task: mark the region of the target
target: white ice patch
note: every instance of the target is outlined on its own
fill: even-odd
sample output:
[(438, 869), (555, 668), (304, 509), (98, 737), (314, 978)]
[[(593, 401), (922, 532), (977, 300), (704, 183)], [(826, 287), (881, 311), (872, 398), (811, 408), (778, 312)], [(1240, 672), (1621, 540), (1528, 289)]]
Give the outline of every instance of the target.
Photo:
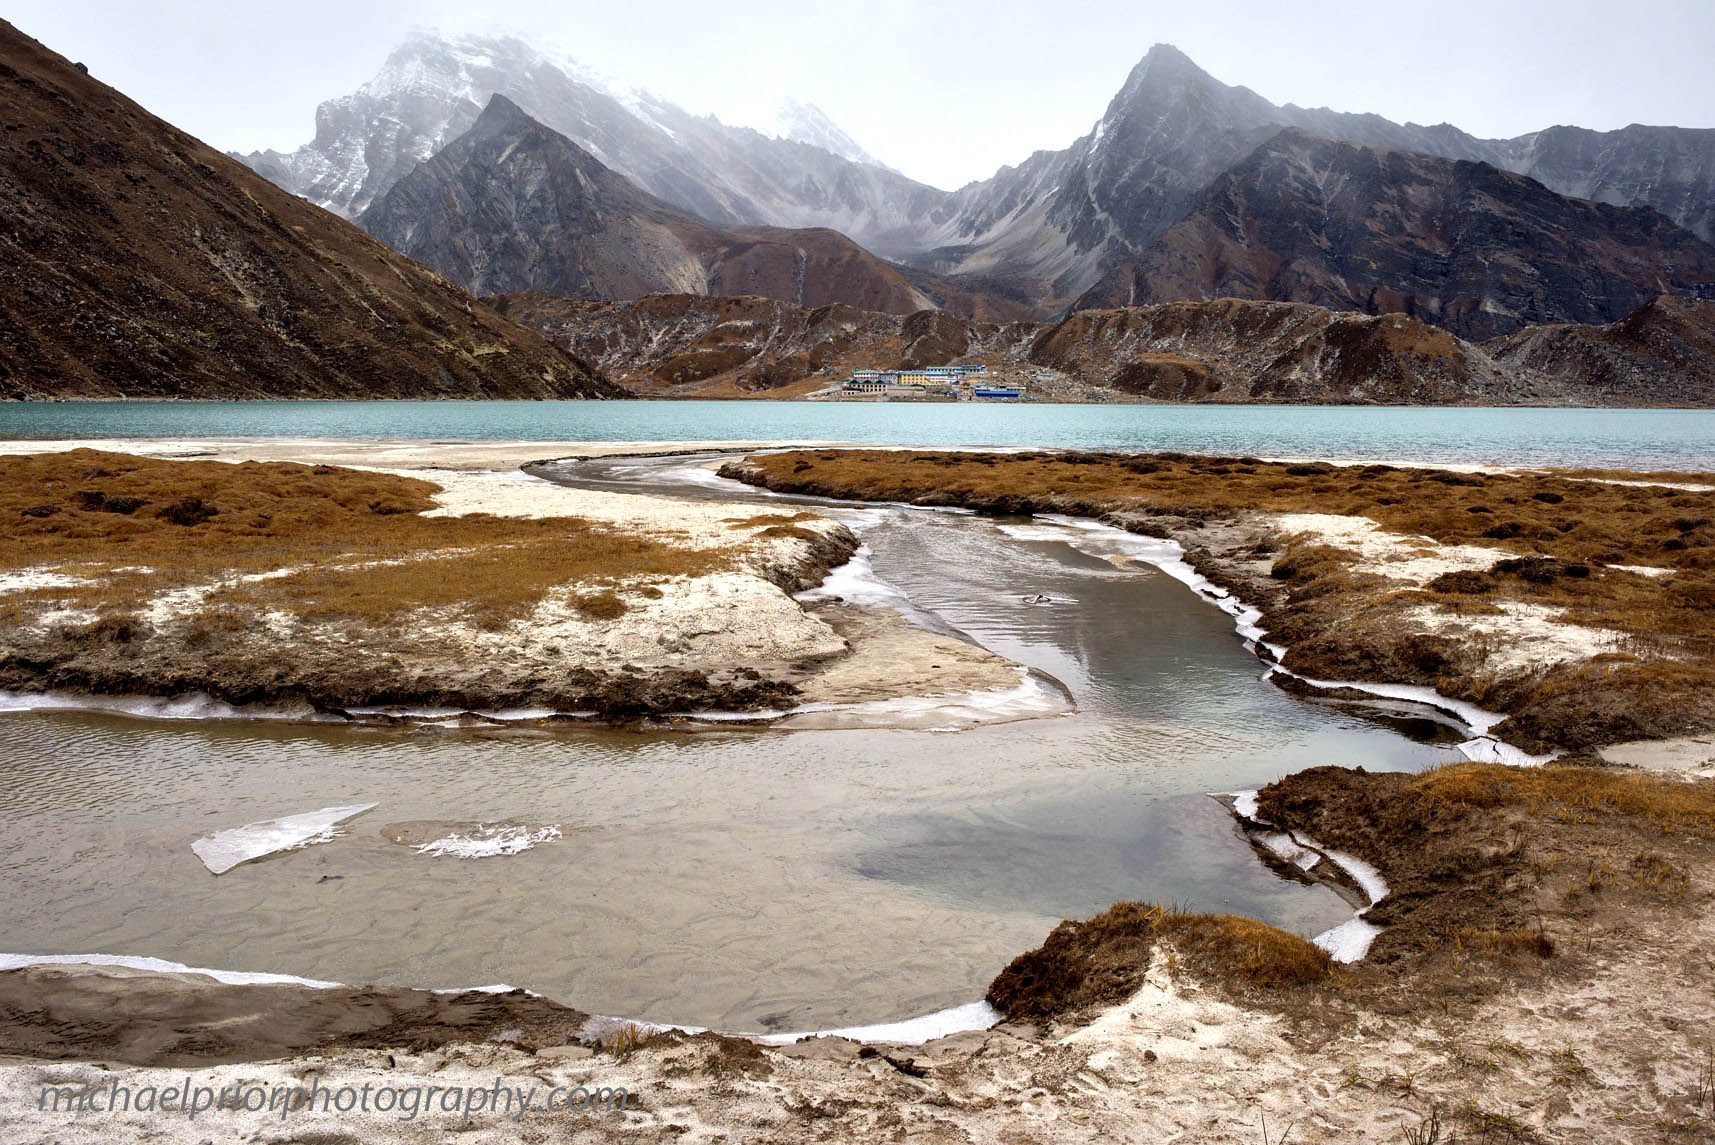
[[(1324, 859), (1340, 868), (1358, 885), (1370, 902), (1352, 918), (1315, 937), (1312, 942), (1328, 952), (1334, 961), (1345, 963), (1361, 960), (1381, 928), (1365, 919), (1364, 914), (1387, 895), (1389, 889), (1380, 873), (1374, 866), (1351, 854), (1323, 847), (1312, 840), (1289, 831), (1271, 831), (1252, 837), (1272, 852), (1303, 870), (1309, 871)], [(1232, 811), (1240, 817), (1266, 826), (1268, 821), (1258, 818), (1258, 791), (1251, 790), (1227, 793), (1215, 797), (1230, 799)]]
[(1554, 759), (1556, 754), (1532, 755), (1515, 746), (1488, 735), (1481, 735), (1456, 745), (1458, 751), (1470, 761), (1482, 763), (1492, 763), (1524, 767), (1539, 766)]
[(307, 705), (289, 708), (236, 707), (202, 693), (169, 698), (141, 696), (95, 696), (71, 693), (32, 693), (0, 691), (0, 711), (60, 710), (112, 712), (140, 718), (182, 720), (251, 718), (300, 720), (316, 718), (317, 713)]
[(907, 611), (911, 606), (907, 595), (875, 574), (871, 559), (874, 552), (866, 545), (861, 545), (849, 561), (829, 571), (820, 585), (796, 594), (794, 599), (804, 603), (839, 599), (852, 604), (887, 607)]
[(990, 1029), (1004, 1017), (984, 1000), (897, 1022), (800, 1033), (757, 1035), (745, 1035), (763, 1044), (776, 1045), (790, 1044), (806, 1037), (840, 1037), (855, 1041), (910, 1045), (919, 1045), (935, 1039), (969, 1031)]
[[(643, 476), (732, 492), (735, 488), (742, 488), (749, 494), (770, 498), (778, 498), (785, 495), (763, 488), (756, 487), (721, 476), (705, 461), (698, 461), (662, 469), (647, 465), (629, 466), (612, 466), (612, 472), (634, 472)], [(716, 467), (723, 462), (715, 462)]]
[[(871, 1025), (785, 1033), (728, 1033), (727, 1036), (741, 1037), (766, 1045), (790, 1045), (804, 1038), (837, 1037), (868, 1043), (915, 1045), (959, 1033), (990, 1029), (1004, 1017), (983, 1000), (900, 1021)], [(593, 1016), (578, 1030), (581, 1041), (602, 1043), (627, 1026), (646, 1033), (674, 1031), (692, 1035), (706, 1032), (707, 1027), (645, 1022), (607, 1016)]]
[(49, 571), (27, 569), (19, 572), (0, 573), (0, 595), (16, 592), (45, 589), (77, 587), (91, 583), (88, 579)]
[(455, 833), (416, 847), (416, 854), (465, 858), (480, 858), (514, 855), (542, 843), (561, 838), (562, 833), (557, 825), (546, 826), (535, 830), (522, 825), (480, 825), (467, 835)]
[(341, 983), (311, 979), (276, 973), (230, 971), (195, 967), (151, 957), (92, 953), (48, 955), (0, 954), (0, 972), (42, 965), (81, 965), (117, 967), (162, 973), (188, 973), (206, 976), (226, 985), (295, 985), (318, 989), (338, 988)]
[(1369, 899), (1371, 907), (1388, 894), (1389, 888), (1377, 869), (1363, 860), (1344, 852), (1318, 847), (1312, 840), (1305, 845), (1319, 851), (1330, 861), (1337, 865), (1356, 881)]
[[(139, 696), (96, 696), (72, 693), (29, 693), (0, 691), (0, 712), (23, 711), (89, 711), (110, 712), (145, 719), (192, 720), (273, 720), (328, 723), (345, 721), (341, 715), (317, 711), (307, 704), (290, 707), (234, 706), (199, 692), (172, 698)], [(518, 708), (474, 710), (454, 707), (414, 707), (393, 705), (352, 707), (344, 710), (353, 717), (386, 716), (430, 721), (447, 720), (467, 714), (494, 723), (540, 720), (556, 716), (584, 719), (595, 715), (588, 711), (562, 711), (546, 708)]]
[(788, 729), (820, 729), (879, 726), (941, 732), (961, 731), (978, 725), (1030, 719), (1065, 713), (1073, 709), (1064, 694), (1046, 685), (1027, 668), (1019, 667), (1020, 683), (1012, 689), (937, 696), (910, 696), (854, 703), (821, 702), (801, 705), (786, 712), (775, 726)]
[(251, 823), (221, 831), (193, 842), (191, 848), (213, 874), (220, 875), (240, 864), (272, 854), (330, 841), (338, 836), (338, 825), (377, 806), (370, 804), (337, 806)]
[(1259, 835), (1258, 840), (1271, 851), (1284, 860), (1306, 871), (1314, 867), (1323, 857), (1319, 852), (1302, 845), (1289, 834), (1282, 832)]
[(1358, 915), (1314, 938), (1313, 943), (1328, 952), (1333, 961), (1341, 963), (1352, 963), (1362, 960), (1371, 944), (1382, 928)]
[[(330, 989), (346, 987), (347, 983), (313, 979), (280, 973), (236, 971), (196, 967), (153, 957), (87, 953), (47, 955), (0, 954), (0, 972), (49, 965), (81, 965), (125, 968), (157, 973), (194, 974), (208, 977), (223, 985), (292, 985), (315, 989)], [(435, 994), (481, 993), (496, 994), (512, 992), (516, 987), (504, 983), (481, 986), (433, 989)]]

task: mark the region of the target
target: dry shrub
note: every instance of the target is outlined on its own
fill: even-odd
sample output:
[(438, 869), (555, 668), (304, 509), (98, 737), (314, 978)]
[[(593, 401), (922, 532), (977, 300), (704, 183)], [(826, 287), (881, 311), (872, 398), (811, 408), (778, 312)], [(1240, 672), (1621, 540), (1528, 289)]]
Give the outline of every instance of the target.
[(628, 612), (628, 607), (624, 600), (614, 593), (610, 591), (576, 595), (571, 598), (572, 606), (580, 613), (593, 619), (609, 620), (616, 619)]
[(791, 514), (777, 513), (767, 513), (741, 518), (724, 518), (722, 522), (736, 528), (754, 527), (758, 528), (781, 525), (788, 525), (800, 522), (821, 519), (817, 513), (800, 511)]
[(766, 513), (743, 518), (725, 518), (723, 522), (734, 528), (750, 528), (758, 530), (754, 535), (767, 538), (784, 538), (810, 542), (821, 541), (821, 534), (801, 526), (797, 523), (822, 519), (818, 514), (809, 512), (797, 512), (792, 514), (776, 513)]
[(1528, 955), (1541, 959), (1551, 959), (1555, 954), (1555, 945), (1551, 937), (1541, 928), (1523, 927), (1504, 930), (1461, 927), (1450, 938), (1455, 949), (1495, 956)]
[(1182, 914), (1168, 918), (1168, 930), (1175, 948), (1193, 969), (1216, 981), (1236, 979), (1241, 984), (1262, 989), (1279, 989), (1312, 985), (1327, 980), (1332, 969), (1330, 954), (1307, 939), (1254, 919), (1233, 915), (1204, 915)]
[(810, 542), (814, 542), (820, 539), (820, 535), (815, 532), (796, 525), (774, 525), (762, 529), (757, 535), (761, 537), (780, 539), (791, 539)]
[(617, 1057), (622, 1058), (662, 1038), (666, 1031), (630, 1022), (626, 1022), (618, 1025), (601, 1038), (601, 1047)]

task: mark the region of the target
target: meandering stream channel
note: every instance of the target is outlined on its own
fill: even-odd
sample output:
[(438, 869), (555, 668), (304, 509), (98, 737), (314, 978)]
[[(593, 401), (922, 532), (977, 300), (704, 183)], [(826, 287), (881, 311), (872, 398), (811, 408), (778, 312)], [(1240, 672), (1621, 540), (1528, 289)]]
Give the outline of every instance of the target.
[[(1389, 722), (1289, 697), (1268, 683), (1224, 616), (1163, 573), (1082, 553), (1052, 533), (973, 515), (899, 508), (839, 511), (862, 530), (875, 574), (919, 612), (1061, 682), (1077, 702), (1074, 714), (941, 733), (921, 730), (413, 731), (235, 721), (164, 721), (71, 711), (0, 714), (0, 868), (7, 908), (0, 948), (21, 953), (101, 952), (335, 980), (449, 987), (510, 982), (596, 1012), (738, 1030), (797, 1030), (885, 1022), (974, 1001), (1010, 957), (1039, 943), (1054, 923), (1130, 897), (1246, 913), (1313, 936), (1351, 913), (1329, 889), (1282, 880), (1262, 865), (1208, 792), (1251, 788), (1306, 765), (1334, 762), (1412, 769), (1455, 757), (1452, 733), (1408, 712)], [(221, 828), (329, 805), (377, 803), (335, 840), (210, 876), (189, 843)], [(423, 855), (382, 835), (390, 823), (474, 820), (560, 827), (561, 837), (510, 856), (476, 859)], [(575, 484), (780, 503), (712, 477), (691, 458), (560, 463), (552, 477)]]

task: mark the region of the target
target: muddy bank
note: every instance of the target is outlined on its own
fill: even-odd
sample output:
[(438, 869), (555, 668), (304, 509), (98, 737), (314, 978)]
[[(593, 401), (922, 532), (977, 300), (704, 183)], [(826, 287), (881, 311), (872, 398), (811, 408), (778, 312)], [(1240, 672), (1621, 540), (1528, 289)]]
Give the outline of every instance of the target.
[(35, 966), (0, 972), (0, 1054), (44, 1060), (104, 1060), (136, 1065), (188, 1067), (265, 1060), (362, 1047), (420, 1052), (453, 1044), (502, 1041), (528, 1050), (576, 1042), (590, 1016), (522, 990), (445, 992), (382, 986), (225, 985), (197, 973), (171, 973), (71, 964)]
[(1381, 465), (1341, 466), (1182, 455), (805, 450), (757, 456), (723, 466), (721, 475), (780, 492), (967, 508), (994, 514), (1067, 514), (1176, 542), (1195, 571), (1260, 611), (1264, 658), (1283, 645), (1284, 667), (1308, 681), (1375, 682), (1422, 687), (1507, 717), (1491, 733), (1534, 754), (1701, 732), (1715, 728), (1715, 624), (1715, 496), (1704, 490), (1537, 473), (1469, 473)]
[[(1257, 923), (1123, 904), (1090, 921), (1065, 924), (998, 977), (991, 992), (1016, 1020), (915, 1045), (863, 1045), (831, 1036), (772, 1046), (720, 1035), (652, 1035), (514, 994), (430, 996), (416, 991), (220, 986), (195, 977), (47, 967), (0, 974), (0, 1081), (8, 1141), (201, 1141), (216, 1130), (150, 1114), (68, 1116), (34, 1110), (40, 1086), (179, 1085), (190, 1067), (198, 1084), (449, 1085), (625, 1086), (632, 1097), (618, 1127), (635, 1140), (858, 1141), (926, 1135), (945, 1142), (1167, 1140), (1253, 1144), (1262, 1134), (1337, 1144), (1403, 1140), (1554, 1142), (1705, 1139), (1707, 1032), (1715, 1018), (1705, 974), (1715, 951), (1715, 784), (1569, 766), (1523, 770), (1465, 764), (1417, 776), (1318, 767), (1261, 791), (1256, 815), (1369, 859), (1387, 876), (1393, 908), (1372, 962), (1339, 968)], [(462, 1126), (499, 1141), (534, 1141), (565, 1121), (436, 1113), (406, 1123), (387, 1115), (310, 1113), (290, 1121), (295, 1135), (342, 1134), (389, 1142), (431, 1142)], [(265, 1125), (228, 1116), (219, 1130), (252, 1133)]]

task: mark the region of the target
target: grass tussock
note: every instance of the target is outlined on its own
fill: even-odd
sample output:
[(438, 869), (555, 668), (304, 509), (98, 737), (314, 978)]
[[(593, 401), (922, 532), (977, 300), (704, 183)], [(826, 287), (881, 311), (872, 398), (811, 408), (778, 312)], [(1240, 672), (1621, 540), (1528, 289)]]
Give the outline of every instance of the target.
[(986, 1000), (1012, 1020), (1038, 1021), (1076, 1014), (1123, 1002), (1141, 987), (1159, 944), (1170, 945), (1176, 961), (1206, 980), (1239, 989), (1275, 990), (1314, 985), (1327, 980), (1333, 967), (1329, 955), (1306, 939), (1255, 920), (1231, 915), (1195, 914), (1153, 904), (1121, 902), (1089, 920), (1062, 922), (1039, 948), (1014, 959), (991, 984)]
[(726, 558), (567, 518), (425, 517), (437, 487), (425, 480), (325, 466), (157, 460), (88, 450), (0, 459), (0, 516), (11, 523), (0, 535), (0, 570), (48, 569), (85, 583), (31, 589), (0, 596), (0, 622), (18, 622), (45, 608), (75, 608), (108, 618), (133, 615), (159, 593), (187, 584), (211, 587), (204, 601), (211, 636), (261, 609), (308, 619), (388, 623), (418, 609), (453, 610), (466, 620), (490, 628), (527, 615), (557, 586), (590, 586), (571, 602), (584, 615), (612, 619), (626, 610), (615, 588), (715, 570)]
[(1540, 927), (1520, 927), (1507, 929), (1463, 927), (1453, 932), (1450, 939), (1454, 949), (1496, 956), (1527, 955), (1542, 959), (1554, 958), (1556, 948), (1552, 938)]
[(601, 1048), (619, 1058), (624, 1058), (656, 1041), (662, 1040), (666, 1031), (630, 1022), (624, 1022), (616, 1026), (600, 1039)]
[(754, 536), (775, 539), (790, 539), (809, 542), (821, 540), (821, 534), (802, 526), (798, 523), (821, 519), (818, 514), (806, 512), (791, 513), (761, 514), (749, 517), (724, 519), (724, 523), (735, 529), (754, 529)]

